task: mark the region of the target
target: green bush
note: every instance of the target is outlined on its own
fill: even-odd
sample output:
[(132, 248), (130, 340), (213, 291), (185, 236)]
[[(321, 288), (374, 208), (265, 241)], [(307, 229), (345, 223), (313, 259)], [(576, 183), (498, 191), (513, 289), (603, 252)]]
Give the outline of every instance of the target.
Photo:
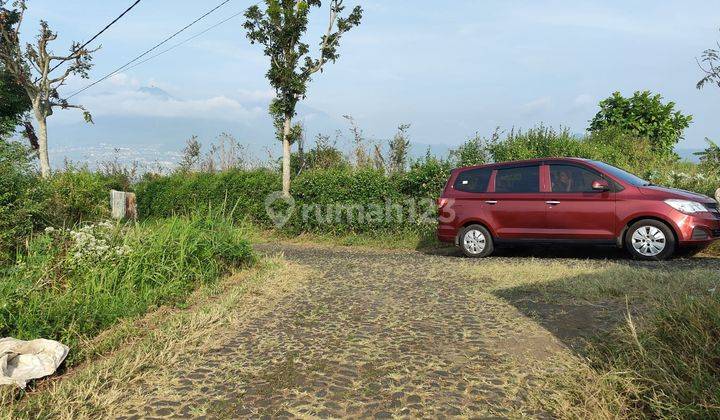
[(271, 222), (265, 213), (264, 200), (271, 193), (281, 189), (281, 174), (265, 169), (246, 171), (238, 169), (217, 173), (176, 173), (166, 176), (147, 179), (138, 184), (135, 189), (138, 201), (138, 211), (141, 217), (148, 218), (168, 217), (178, 214), (188, 214), (199, 208), (218, 208), (223, 207), (231, 211), (235, 220), (249, 219), (264, 226), (269, 226)]
[[(401, 221), (395, 212), (389, 212), (393, 218), (386, 217), (386, 205), (400, 206), (403, 215), (405, 214), (403, 198), (390, 178), (386, 177), (383, 171), (368, 169), (353, 170), (340, 168), (304, 173), (295, 179), (291, 188), (291, 193), (296, 201), (297, 210), (288, 227), (300, 232), (306, 231), (331, 233), (354, 232), (364, 232), (379, 228), (394, 230)], [(369, 214), (380, 210), (381, 214)]]
[(44, 218), (44, 203), (45, 191), (36, 171), (31, 164), (29, 150), (18, 143), (0, 140), (0, 266), (12, 260), (17, 246), (23, 243), (32, 232), (36, 226), (41, 225)]
[(411, 163), (409, 171), (396, 176), (395, 180), (398, 185), (399, 192), (405, 196), (410, 197), (435, 199), (439, 198), (449, 178), (451, 171), (455, 165), (447, 160), (439, 159), (433, 156), (427, 155), (425, 158)]
[(109, 222), (85, 226), (72, 231), (51, 228), (31, 241), (29, 253), (15, 266), (5, 269), (0, 287), (0, 336), (11, 336), (23, 339), (45, 338), (59, 340), (72, 348), (70, 364), (80, 356), (79, 344), (115, 324), (118, 319), (140, 315), (155, 306), (178, 304), (199, 285), (212, 282), (229, 269), (251, 263), (254, 259), (250, 245), (239, 229), (226, 219), (207, 215), (152, 221), (133, 226), (119, 226)]
[(44, 181), (47, 199), (46, 205), (47, 218), (56, 226), (72, 226), (77, 223), (87, 221), (95, 221), (108, 218), (110, 214), (110, 189), (122, 190), (127, 183), (126, 180), (92, 171), (86, 168), (78, 168), (68, 165), (64, 170), (56, 172), (48, 179)]
[(586, 157), (587, 152), (582, 140), (574, 136), (566, 128), (559, 131), (541, 125), (524, 132), (512, 130), (504, 139), (497, 138), (488, 142), (487, 146), (490, 157), (495, 162), (500, 162), (548, 157)]

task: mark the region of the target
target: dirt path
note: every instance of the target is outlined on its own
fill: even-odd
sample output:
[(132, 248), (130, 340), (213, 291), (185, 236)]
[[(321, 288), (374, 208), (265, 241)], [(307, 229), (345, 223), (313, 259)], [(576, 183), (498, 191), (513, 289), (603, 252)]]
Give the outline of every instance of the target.
[[(483, 283), (459, 274), (455, 268), (466, 260), (408, 252), (383, 252), (352, 249), (284, 245), (282, 249), (286, 259), (309, 266), (319, 273), (295, 293), (282, 299), (266, 314), (250, 320), (214, 348), (192, 357), (199, 367), (177, 373), (174, 391), (152, 399), (146, 406), (129, 409), (128, 417), (164, 417), (168, 416), (224, 418), (278, 416), (358, 417), (488, 415), (532, 414), (524, 409), (530, 369), (549, 356), (569, 351), (553, 335), (501, 299), (483, 291)], [(276, 245), (259, 246), (261, 252), (275, 254), (282, 250)]]

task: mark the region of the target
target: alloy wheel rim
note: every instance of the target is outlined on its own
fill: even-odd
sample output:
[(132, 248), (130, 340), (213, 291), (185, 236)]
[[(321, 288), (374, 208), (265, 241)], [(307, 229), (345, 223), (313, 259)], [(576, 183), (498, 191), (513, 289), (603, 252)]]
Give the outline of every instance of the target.
[(644, 256), (649, 257), (654, 257), (663, 252), (667, 245), (666, 237), (664, 233), (656, 227), (647, 225), (639, 228), (632, 234), (632, 245), (635, 251)]
[(463, 240), (464, 246), (468, 253), (475, 255), (479, 254), (483, 252), (486, 246), (487, 242), (485, 236), (481, 231), (473, 229), (465, 233)]

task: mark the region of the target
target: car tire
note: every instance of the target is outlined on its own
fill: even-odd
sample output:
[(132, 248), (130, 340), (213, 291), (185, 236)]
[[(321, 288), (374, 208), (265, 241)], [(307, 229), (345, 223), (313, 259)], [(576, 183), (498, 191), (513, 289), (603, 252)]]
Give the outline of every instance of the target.
[(631, 225), (628, 229), (625, 235), (625, 247), (634, 259), (638, 260), (653, 261), (659, 261), (668, 259), (676, 252), (676, 240), (673, 232), (665, 223), (652, 219), (643, 219)]
[(479, 258), (486, 257), (492, 254), (494, 250), (494, 244), (492, 236), (488, 230), (481, 225), (475, 224), (465, 227), (461, 232), (459, 238), (459, 245), (464, 255), (471, 258)]

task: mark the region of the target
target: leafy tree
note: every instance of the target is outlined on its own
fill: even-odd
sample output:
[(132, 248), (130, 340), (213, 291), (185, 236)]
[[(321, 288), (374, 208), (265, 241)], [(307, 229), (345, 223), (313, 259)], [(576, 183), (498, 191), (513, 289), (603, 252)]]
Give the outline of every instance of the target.
[(683, 137), (683, 133), (692, 121), (692, 116), (676, 111), (674, 102), (663, 103), (661, 95), (646, 91), (638, 92), (629, 98), (625, 98), (618, 92), (613, 93), (610, 97), (600, 102), (600, 110), (591, 122), (589, 131), (597, 131), (612, 127), (621, 129), (638, 136), (649, 138), (654, 152), (661, 156), (670, 157), (674, 155), (673, 148)]
[(331, 0), (328, 30), (321, 38), (319, 57), (314, 59), (309, 55), (311, 47), (301, 39), (307, 30), (308, 16), (312, 7), (320, 8), (322, 4), (321, 0), (265, 0), (265, 11), (256, 5), (249, 8), (245, 13), (246, 21), (243, 26), (247, 31), (247, 36), (252, 44), (258, 43), (263, 46), (265, 55), (270, 59), (270, 67), (267, 77), (277, 96), (272, 105), (271, 115), (282, 120), (283, 146), (283, 193), (289, 197), (290, 185), (290, 174), (291, 140), (293, 128), (292, 120), (296, 114), (296, 106), (299, 101), (305, 98), (308, 84), (311, 80), (312, 75), (323, 70), (325, 64), (330, 61), (335, 62), (339, 56), (338, 47), (342, 36), (354, 27), (359, 25), (362, 17), (362, 8), (358, 5), (345, 17), (340, 17), (345, 8), (342, 0)]
[(30, 102), (25, 92), (12, 75), (0, 63), (0, 137), (8, 136), (13, 133), (15, 129), (22, 121), (24, 116), (31, 108)]
[(0, 0), (0, 61), (21, 87), (30, 101), (38, 127), (38, 143), (41, 173), (43, 177), (49, 177), (51, 171), (48, 153), (48, 141), (47, 118), (52, 115), (56, 108), (66, 109), (75, 108), (83, 110), (86, 122), (93, 122), (90, 114), (80, 105), (71, 104), (60, 96), (58, 89), (65, 84), (68, 77), (75, 75), (88, 79), (88, 72), (91, 68), (92, 51), (81, 47), (79, 43), (72, 43), (70, 54), (58, 56), (48, 50), (49, 44), (57, 39), (58, 35), (50, 29), (47, 22), (40, 20), (40, 31), (34, 44), (27, 44), (25, 48), (21, 48), (20, 32), (25, 12), (27, 8), (25, 0), (16, 0), (13, 4), (13, 10), (5, 8), (8, 0)]
[(720, 42), (716, 42), (717, 48), (708, 49), (703, 52), (699, 61), (698, 59), (698, 64), (705, 75), (696, 85), (697, 89), (702, 89), (707, 84), (714, 84), (720, 87)]

